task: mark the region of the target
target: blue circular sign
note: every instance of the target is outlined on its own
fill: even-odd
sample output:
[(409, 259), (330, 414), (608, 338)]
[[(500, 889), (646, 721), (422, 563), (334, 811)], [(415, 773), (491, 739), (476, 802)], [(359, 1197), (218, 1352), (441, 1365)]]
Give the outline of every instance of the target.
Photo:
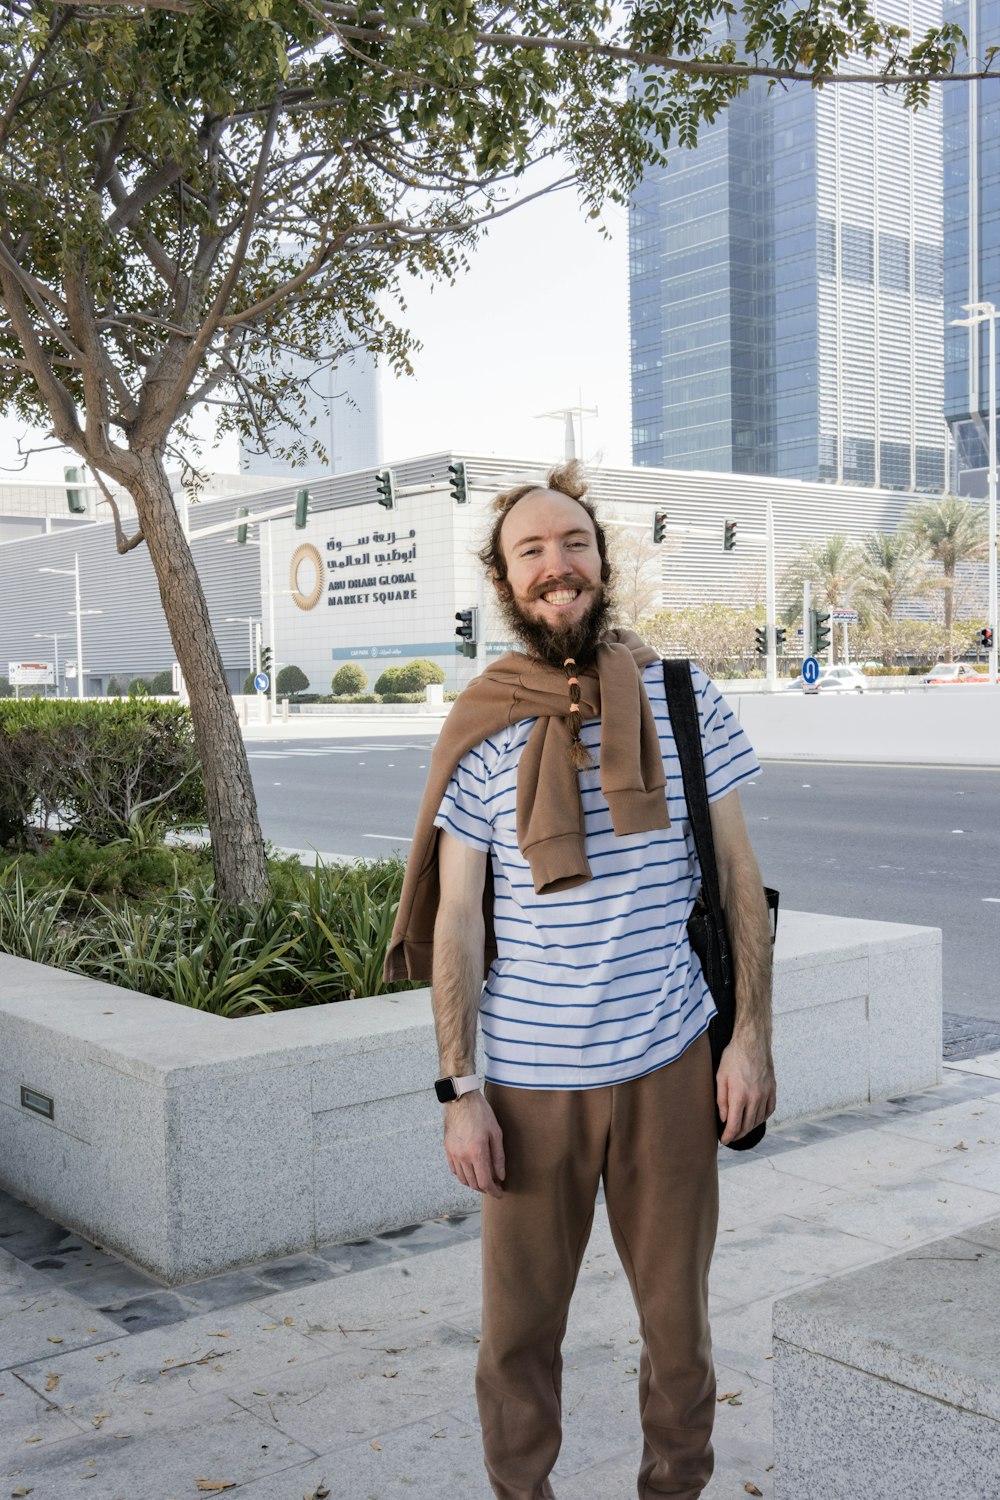
[(254, 678), (254, 684), (255, 688), (258, 693), (266, 693), (270, 684), (270, 679), (267, 673), (263, 672), (258, 672)]
[(804, 659), (802, 666), (802, 678), (805, 683), (811, 685), (817, 682), (820, 674), (820, 664), (817, 658), (813, 657), (808, 657)]

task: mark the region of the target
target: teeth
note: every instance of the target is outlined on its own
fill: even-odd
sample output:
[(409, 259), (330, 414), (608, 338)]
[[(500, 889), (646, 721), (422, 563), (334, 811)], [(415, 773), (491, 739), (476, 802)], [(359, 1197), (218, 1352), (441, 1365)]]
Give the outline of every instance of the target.
[(553, 604), (570, 603), (578, 596), (578, 591), (574, 590), (562, 590), (548, 593), (543, 596), (546, 602)]

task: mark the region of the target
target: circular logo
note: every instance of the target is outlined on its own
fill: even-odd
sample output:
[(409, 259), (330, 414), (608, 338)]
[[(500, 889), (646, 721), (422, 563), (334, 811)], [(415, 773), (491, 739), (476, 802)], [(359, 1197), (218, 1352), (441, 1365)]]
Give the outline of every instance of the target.
[[(290, 566), (290, 577), (292, 597), (297, 607), (304, 611), (312, 610), (318, 603), (322, 592), (323, 576), (322, 559), (318, 550), (313, 544), (301, 544), (293, 553)], [(312, 567), (312, 583), (304, 589), (300, 584), (299, 574), (305, 564), (307, 568)]]

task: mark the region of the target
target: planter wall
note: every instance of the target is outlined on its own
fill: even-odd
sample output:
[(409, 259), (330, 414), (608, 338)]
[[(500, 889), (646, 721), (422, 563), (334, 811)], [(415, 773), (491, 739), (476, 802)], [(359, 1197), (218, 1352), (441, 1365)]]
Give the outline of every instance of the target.
[[(54, 1218), (143, 1266), (171, 1284), (327, 1243), (345, 1241), (478, 1203), (448, 1172), (441, 1149), (441, 1113), (430, 1085), (438, 1070), (428, 990), (421, 990), (239, 1020), (226, 1020), (0, 954), (0, 1186)], [(775, 1056), (779, 1082), (779, 1120), (798, 1119), (932, 1085), (941, 1078), (940, 933), (932, 929), (782, 912), (775, 963)]]

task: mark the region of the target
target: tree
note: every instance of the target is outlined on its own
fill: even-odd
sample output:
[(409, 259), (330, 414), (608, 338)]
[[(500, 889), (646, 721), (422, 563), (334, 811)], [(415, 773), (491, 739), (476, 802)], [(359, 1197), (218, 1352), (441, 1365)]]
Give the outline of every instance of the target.
[(914, 599), (926, 591), (928, 585), (922, 553), (914, 537), (904, 531), (893, 533), (877, 531), (863, 538), (858, 551), (858, 567), (852, 600), (859, 612), (861, 624), (879, 639), (879, 655), (885, 666), (895, 665), (895, 636), (892, 630), (899, 604), (905, 600)]
[(426, 659), (417, 659), (399, 668), (394, 692), (416, 693), (422, 691), (428, 684), (442, 684), (445, 680), (445, 674), (440, 666)]
[[(787, 602), (783, 614), (786, 624), (792, 625), (801, 620), (803, 587), (806, 581), (810, 582), (812, 607), (830, 610), (846, 607), (850, 601), (860, 567), (859, 551), (844, 533), (835, 533), (821, 541), (805, 545), (784, 573), (781, 583), (782, 592)], [(831, 632), (832, 660), (836, 660), (836, 632)]]
[(760, 660), (756, 653), (755, 630), (766, 622), (763, 609), (745, 609), (716, 603), (661, 611), (646, 621), (643, 632), (647, 641), (663, 656), (692, 658), (710, 676), (715, 678), (744, 677), (760, 668)]
[(363, 694), (367, 691), (369, 684), (367, 675), (357, 663), (349, 662), (339, 668), (332, 678), (331, 687), (333, 694), (338, 696)]
[(279, 670), (276, 682), (276, 692), (281, 695), (293, 695), (306, 691), (309, 686), (309, 680), (305, 673), (296, 664), (288, 664)]
[[(343, 0), (95, 0), (10, 0), (0, 13), (0, 305), (0, 408), (41, 423), (92, 468), (115, 520), (118, 550), (147, 545), (177, 660), (184, 674), (205, 781), (217, 890), (223, 902), (262, 898), (268, 875), (249, 767), (198, 575), (167, 483), (166, 460), (179, 460), (197, 480), (194, 411), (211, 405), (223, 430), (238, 430), (268, 449), (267, 429), (304, 411), (296, 360), (327, 366), (362, 346), (395, 368), (406, 368), (410, 339), (390, 314), (400, 270), (454, 278), (489, 219), (531, 196), (526, 170), (540, 163), (539, 192), (576, 182), (586, 212), (596, 214), (606, 195), (623, 202), (645, 164), (661, 159), (672, 141), (688, 143), (754, 75), (819, 83), (899, 80), (911, 104), (923, 102), (930, 79), (952, 70), (963, 38), (951, 23), (918, 39), (877, 19), (868, 1), (789, 12), (751, 0), (738, 7), (700, 0), (677, 9), (649, 0), (618, 8), (587, 0), (528, 0), (514, 12), (497, 0), (429, 6), (406, 0), (387, 13)], [(140, 529), (126, 537), (107, 480), (122, 485), (135, 502)], [(306, 450), (302, 435), (280, 451), (293, 460)]]
[(939, 586), (943, 590), (944, 621), (947, 634), (946, 661), (953, 661), (952, 635), (955, 611), (955, 585), (957, 564), (985, 556), (988, 546), (988, 537), (984, 507), (951, 494), (917, 503), (908, 511), (905, 528), (928, 560), (941, 564), (942, 574)]
[(663, 588), (660, 572), (662, 564), (662, 547), (653, 543), (647, 530), (626, 529), (609, 522), (607, 528), (609, 552), (614, 574), (613, 595), (615, 624), (638, 631), (642, 621), (652, 614), (662, 602)]

